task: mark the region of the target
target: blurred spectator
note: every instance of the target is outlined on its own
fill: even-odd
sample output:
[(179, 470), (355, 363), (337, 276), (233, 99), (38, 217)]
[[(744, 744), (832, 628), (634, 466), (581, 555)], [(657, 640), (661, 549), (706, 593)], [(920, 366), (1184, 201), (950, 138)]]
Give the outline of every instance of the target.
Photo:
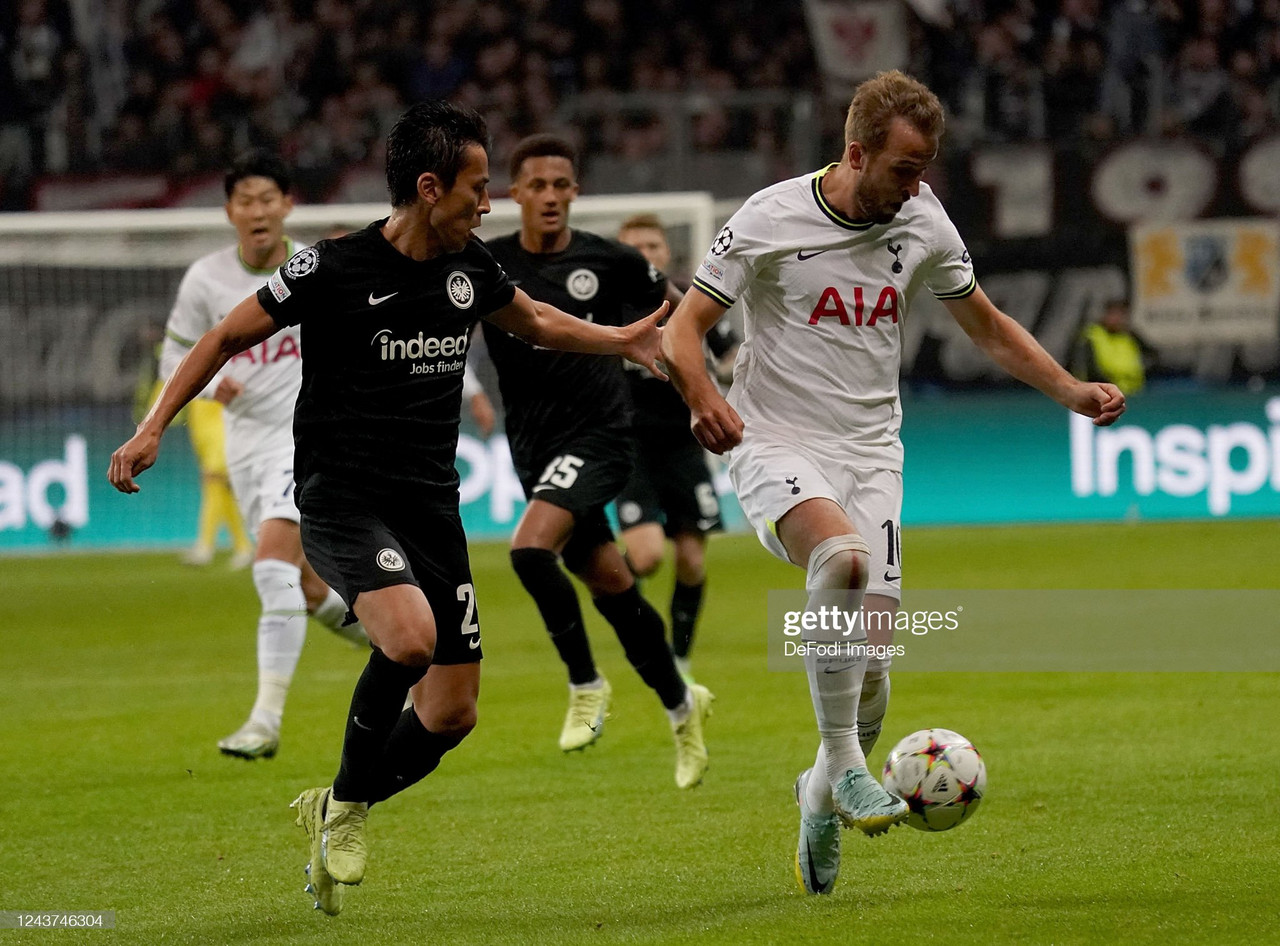
[(34, 172), (34, 162), (27, 122), (27, 110), (19, 99), (17, 80), (12, 71), (9, 39), (0, 31), (0, 210), (24, 210), (27, 203), (27, 191)]
[(1202, 34), (1187, 39), (1181, 47), (1170, 73), (1171, 105), (1165, 116), (1167, 130), (1175, 132), (1189, 132), (1207, 137), (1226, 138), (1237, 125), (1237, 116), (1231, 102), (1229, 77), (1220, 64), (1220, 51), (1218, 42), (1212, 35)]
[(51, 119), (65, 85), (63, 58), (71, 45), (68, 33), (64, 32), (50, 13), (47, 0), (18, 0), (16, 24), (8, 57), (15, 104), (20, 120), (26, 127), (28, 149), (35, 172), (44, 171), (48, 165), (47, 140)]
[(1124, 299), (1116, 299), (1108, 302), (1099, 321), (1086, 327), (1079, 338), (1072, 355), (1071, 370), (1078, 378), (1088, 381), (1103, 381), (1113, 383), (1127, 395), (1137, 394), (1144, 387), (1148, 365), (1154, 361), (1154, 349), (1131, 330), (1129, 319), (1129, 305)]

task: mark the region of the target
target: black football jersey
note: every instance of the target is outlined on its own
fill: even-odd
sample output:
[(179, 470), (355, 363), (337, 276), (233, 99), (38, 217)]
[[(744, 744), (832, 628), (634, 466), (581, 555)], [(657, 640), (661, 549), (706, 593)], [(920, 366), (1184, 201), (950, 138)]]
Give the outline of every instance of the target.
[[(630, 362), (624, 362), (628, 379), (634, 412), (634, 426), (638, 428), (670, 430), (673, 435), (682, 431), (692, 440), (689, 409), (673, 384), (661, 380), (645, 369)], [(737, 334), (723, 318), (711, 328), (705, 337), (706, 347), (717, 361), (739, 342)]]
[(353, 495), (397, 499), (427, 508), (456, 509), (458, 478), (455, 466), (463, 377), (471, 331), (478, 319), (508, 304), (515, 293), (505, 274), (479, 239), (472, 239), (463, 251), (417, 262), (400, 253), (381, 235), (382, 220), (338, 239), (321, 241), (291, 257), (258, 293), (258, 301), (279, 325), (300, 325), (303, 378), (294, 417), (295, 475), (301, 503), (309, 478), (319, 475)]
[[(586, 431), (630, 430), (630, 399), (620, 357), (554, 351), (533, 346), (486, 322), (483, 326), (487, 348), (496, 370), (506, 415), (506, 429), (515, 463), (524, 468)], [(520, 247), (518, 234), (495, 239), (488, 246), (511, 280), (535, 300), (545, 302), (579, 318), (605, 325), (625, 325), (658, 308), (666, 294), (666, 277), (633, 248), (585, 231), (574, 230), (566, 250), (552, 254), (533, 254)]]

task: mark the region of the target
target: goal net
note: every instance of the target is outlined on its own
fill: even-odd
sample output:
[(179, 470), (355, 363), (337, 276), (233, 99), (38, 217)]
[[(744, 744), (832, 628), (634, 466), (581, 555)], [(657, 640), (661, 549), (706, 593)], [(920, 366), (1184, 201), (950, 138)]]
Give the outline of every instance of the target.
[[(202, 209), (0, 214), (0, 552), (79, 548), (179, 546), (193, 541), (199, 498), (198, 476), (185, 431), (166, 435), (162, 462), (144, 477), (139, 496), (121, 497), (104, 480), (110, 452), (130, 434), (136, 418), (135, 399), (145, 403), (154, 351), (184, 269), (199, 256), (230, 244), (235, 235), (220, 208)], [(580, 197), (573, 205), (573, 226), (611, 236), (627, 216), (655, 213), (667, 227), (674, 252), (673, 272), (689, 272), (713, 238), (717, 211), (710, 195), (700, 192)], [(507, 535), (520, 490), (493, 452), (506, 450), (500, 437), (491, 445), (469, 437), (460, 450), (464, 508), (469, 532), (477, 537)], [(358, 228), (389, 213), (386, 204), (297, 206), (286, 229), (296, 240), (311, 243), (337, 232)], [(519, 208), (510, 200), (498, 200), (479, 233), (490, 239), (519, 229)]]

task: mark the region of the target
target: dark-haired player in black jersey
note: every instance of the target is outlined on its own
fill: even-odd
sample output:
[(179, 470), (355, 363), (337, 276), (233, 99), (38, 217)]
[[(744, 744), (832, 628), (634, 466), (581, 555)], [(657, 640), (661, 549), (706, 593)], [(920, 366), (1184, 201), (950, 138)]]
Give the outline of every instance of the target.
[[(243, 301), (198, 341), (176, 370), (136, 434), (113, 454), (108, 478), (122, 492), (138, 491), (133, 478), (154, 463), (165, 426), (233, 354), (260, 343), (283, 325), (302, 325), (303, 379), (294, 417), (296, 490), (306, 557), (363, 623), (375, 648), (352, 696), (338, 774), (332, 786), (305, 791), (293, 804), (310, 840), (309, 890), (325, 913), (341, 911), (343, 886), (362, 881), (367, 853), (363, 830), (368, 808), (426, 776), (475, 727), (481, 656), (479, 617), (459, 512), (455, 458), (465, 360), (471, 330), (480, 318), (541, 346), (627, 358), (654, 368), (659, 321), (667, 306), (627, 327), (592, 325), (516, 290), (473, 231), (489, 209), (486, 125), (476, 112), (438, 101), (414, 105), (399, 118), (387, 141), (387, 173), (392, 215), (344, 238), (325, 240), (292, 256), (257, 294)], [(410, 691), (413, 706), (401, 712)]]
[[(628, 385), (619, 359), (586, 359), (575, 354), (543, 350), (505, 332), (502, 325), (485, 323), (484, 335), (506, 408), (506, 428), (516, 470), (529, 502), (510, 543), (513, 568), (538, 608), (569, 675), (570, 701), (559, 744), (564, 752), (583, 748), (598, 739), (608, 710), (611, 687), (595, 667), (576, 593), (559, 560), (586, 584), (597, 608), (613, 627), (630, 663), (658, 696), (669, 714), (676, 742), (676, 783), (683, 789), (700, 783), (708, 763), (702, 727), (713, 697), (705, 687), (684, 683), (667, 645), (662, 618), (641, 595), (617, 545), (604, 510), (629, 478), (634, 463)], [(667, 298), (680, 299), (662, 274), (630, 247), (568, 226), (569, 206), (578, 193), (575, 148), (562, 138), (537, 134), (518, 143), (511, 159), (511, 197), (522, 207), (519, 233), (494, 240), (489, 248), (511, 278), (537, 299), (548, 301), (588, 323), (622, 326)]]
[[(720, 506), (704, 450), (691, 433), (689, 409), (673, 386), (644, 372), (628, 370), (637, 452), (635, 469), (616, 501), (626, 561), (638, 578), (652, 575), (663, 561), (664, 537), (672, 540), (675, 576), (670, 607), (671, 645), (679, 671), (686, 680), (691, 680), (690, 655), (706, 582), (705, 559), (707, 535), (722, 528)], [(638, 250), (654, 267), (670, 276), (671, 250), (662, 222), (654, 214), (638, 214), (622, 222), (617, 240)], [(728, 383), (739, 341), (728, 320), (721, 320), (705, 338), (715, 363), (717, 379)]]

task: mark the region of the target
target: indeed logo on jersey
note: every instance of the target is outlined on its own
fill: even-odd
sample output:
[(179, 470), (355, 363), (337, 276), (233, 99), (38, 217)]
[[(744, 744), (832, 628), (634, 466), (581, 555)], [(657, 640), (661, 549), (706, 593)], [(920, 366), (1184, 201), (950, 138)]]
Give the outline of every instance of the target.
[(395, 338), (390, 330), (384, 329), (376, 333), (371, 343), (379, 350), (381, 361), (394, 361), (405, 360), (419, 362), (430, 359), (455, 358), (452, 362), (438, 361), (433, 364), (416, 364), (409, 366), (412, 374), (444, 374), (464, 370), (470, 335), (466, 333), (457, 336), (427, 337), (420, 331), (417, 336), (406, 339)]
[[(864, 326), (864, 291), (862, 286), (853, 286), (851, 298), (848, 303), (837, 288), (830, 286), (824, 289), (808, 320), (810, 326), (818, 325), (820, 320), (826, 318), (838, 319), (841, 325)], [(880, 291), (876, 305), (865, 322), (866, 327), (874, 327), (881, 318), (890, 319), (895, 325), (899, 320), (899, 305), (897, 289), (893, 286), (885, 286)]]

